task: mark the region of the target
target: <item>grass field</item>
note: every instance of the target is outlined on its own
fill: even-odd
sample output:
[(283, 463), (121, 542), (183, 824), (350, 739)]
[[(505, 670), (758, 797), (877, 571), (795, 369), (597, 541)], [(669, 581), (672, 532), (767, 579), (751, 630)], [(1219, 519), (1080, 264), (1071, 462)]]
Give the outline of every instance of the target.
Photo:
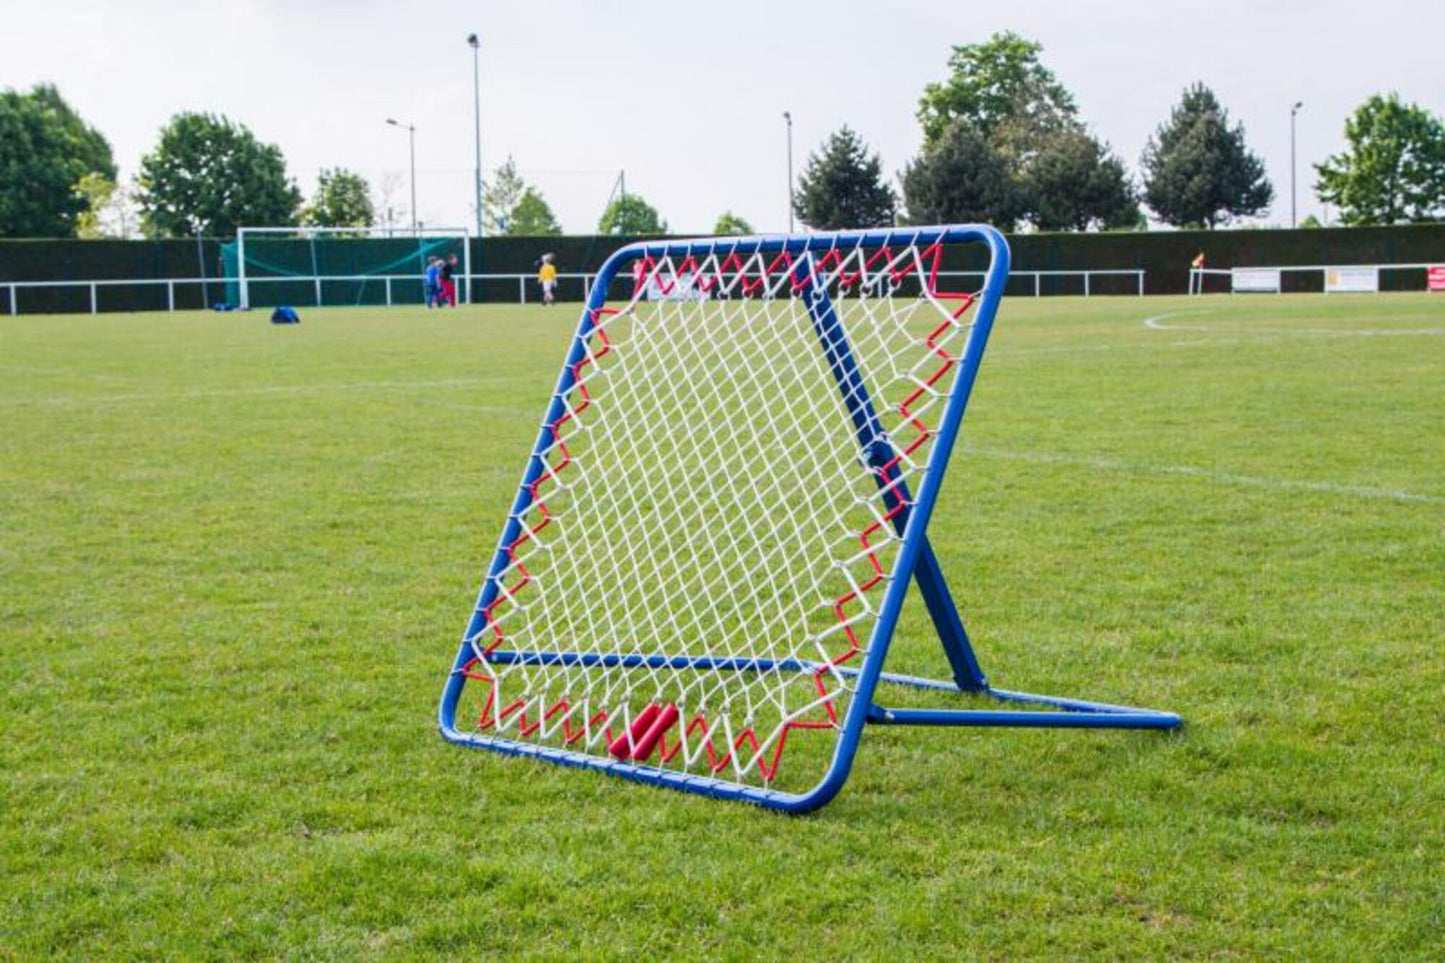
[[(818, 815), (796, 819), (446, 745), (434, 731), (435, 703), (576, 317), (535, 307), (309, 311), (298, 328), (272, 328), (259, 313), (0, 318), (0, 958), (211, 957), (961, 958), (1172, 957), (1442, 959), (1445, 949), (1445, 296), (1017, 300), (1005, 303), (936, 515), (933, 537), (995, 684), (1170, 708), (1187, 718), (1181, 734), (869, 729), (845, 792)], [(897, 669), (942, 671), (919, 605), (909, 607), (896, 644)]]

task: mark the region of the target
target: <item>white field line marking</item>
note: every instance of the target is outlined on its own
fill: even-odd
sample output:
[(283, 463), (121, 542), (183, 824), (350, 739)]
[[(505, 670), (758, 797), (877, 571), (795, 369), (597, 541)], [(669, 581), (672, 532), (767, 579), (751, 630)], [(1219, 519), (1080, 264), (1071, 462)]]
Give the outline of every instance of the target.
[(89, 397), (59, 396), (0, 399), (0, 407), (38, 406), (84, 406), (138, 402), (170, 402), (214, 398), (275, 395), (299, 395), (341, 393), (357, 391), (382, 391), (392, 389), (421, 389), (475, 386), (491, 382), (496, 379), (476, 377), (423, 381), (386, 381), (238, 387), (231, 389), (210, 389), (165, 393), (138, 393)]
[[(1364, 329), (1265, 327), (1250, 326), (1242, 329), (1233, 328), (1218, 332), (1232, 335), (1249, 334), (1318, 335), (1338, 337), (1359, 337), (1445, 335), (1445, 327), (1406, 329)], [(1202, 312), (1169, 312), (1143, 319), (1143, 327), (1158, 331), (1198, 331), (1207, 332), (1219, 330), (1207, 326), (1197, 325), (1162, 324), (1166, 319), (1186, 314), (1197, 314)], [(1177, 342), (1178, 346), (1199, 344), (1203, 342)]]
[(1405, 329), (1349, 329), (1287, 328), (1263, 328), (1251, 329), (1263, 332), (1289, 334), (1309, 334), (1342, 337), (1374, 337), (1436, 335), (1445, 335), (1445, 327), (1437, 328)]
[(1242, 475), (1194, 466), (1171, 466), (1072, 456), (1043, 452), (1001, 450), (964, 445), (965, 454), (1005, 460), (1086, 467), (1098, 470), (1150, 475), (1187, 477), (1221, 485), (1231, 485), (1285, 491), (1297, 491), (1378, 500), (1445, 505), (1445, 497), (1399, 490), (1341, 484), (1330, 482)]
[(1176, 311), (1164, 313), (1147, 318), (1142, 322), (1145, 328), (1163, 331), (1205, 331), (1210, 330), (1205, 327), (1185, 325), (1163, 325), (1163, 321), (1169, 318), (1198, 312), (1183, 312)]
[(1074, 347), (1043, 347), (1033, 348), (1023, 347), (1015, 348), (989, 349), (986, 355), (990, 362), (1018, 360), (1039, 356), (1072, 355), (1084, 353), (1105, 352), (1114, 353), (1136, 347), (1145, 348), (1161, 347), (1159, 342), (1137, 341), (1125, 344), (1085, 345)]
[(443, 400), (426, 398), (415, 400), (415, 404), (431, 407), (435, 407), (481, 414), (523, 416), (530, 418), (536, 415), (536, 407), (484, 405), (461, 403)]
[(144, 383), (145, 378), (130, 376), (110, 375), (75, 371), (64, 369), (57, 369), (19, 365), (8, 363), (0, 363), (0, 370), (15, 372), (25, 374), (53, 377), (81, 378), (104, 382), (118, 382), (134, 384)]

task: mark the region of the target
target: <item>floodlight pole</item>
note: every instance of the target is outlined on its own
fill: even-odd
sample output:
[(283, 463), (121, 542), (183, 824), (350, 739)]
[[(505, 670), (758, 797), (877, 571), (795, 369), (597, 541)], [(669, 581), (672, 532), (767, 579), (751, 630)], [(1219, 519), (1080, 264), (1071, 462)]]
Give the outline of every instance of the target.
[(480, 40), (478, 34), (472, 32), (466, 40), (474, 52), (474, 100), (475, 122), (475, 182), (476, 231), (478, 238), (483, 235), (483, 186), (481, 158), (480, 107), (479, 60)]
[(788, 219), (788, 233), (792, 234), (794, 230), (793, 191), (793, 168), (792, 135), (793, 125), (790, 111), (784, 111), (783, 116), (786, 122), (787, 140), (787, 197)]
[(415, 137), (416, 127), (411, 123), (404, 124), (390, 117), (385, 121), (389, 125), (404, 129), (409, 133), (410, 162), (411, 227), (414, 233), (418, 230), (418, 224), (416, 194)]
[(1297, 227), (1296, 158), (1296, 115), (1303, 105), (1303, 101), (1297, 101), (1292, 107), (1290, 113), (1290, 166), (1291, 198), (1291, 228)]

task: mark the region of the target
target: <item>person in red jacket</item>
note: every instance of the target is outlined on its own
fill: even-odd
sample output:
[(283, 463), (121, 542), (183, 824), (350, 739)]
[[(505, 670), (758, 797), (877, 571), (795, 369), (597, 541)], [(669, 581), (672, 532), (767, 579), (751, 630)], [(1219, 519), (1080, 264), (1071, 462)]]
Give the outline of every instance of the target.
[(456, 290), (454, 275), (457, 263), (457, 257), (454, 252), (441, 264), (440, 279), (441, 292), (438, 301), (439, 306), (449, 305), (455, 308), (457, 304)]

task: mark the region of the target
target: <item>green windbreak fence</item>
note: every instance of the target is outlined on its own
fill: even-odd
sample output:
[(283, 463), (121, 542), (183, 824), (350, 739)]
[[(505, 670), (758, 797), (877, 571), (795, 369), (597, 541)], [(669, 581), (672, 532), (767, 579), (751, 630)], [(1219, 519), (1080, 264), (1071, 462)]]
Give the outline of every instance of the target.
[[(465, 272), (476, 276), (474, 291), (460, 284), (459, 297), (482, 303), (516, 303), (523, 295), (534, 300), (537, 258), (551, 252), (562, 274), (559, 299), (579, 302), (586, 290), (582, 275), (595, 272), (610, 253), (636, 238), (613, 236), (471, 238), (468, 252), (462, 232), (399, 233), (396, 237), (292, 234), (252, 235), (245, 234), (247, 287), (251, 302), (258, 307), (287, 303), (299, 306), (422, 303), (422, 266), (427, 256), (456, 254)], [(1010, 236), (1014, 272), (1007, 293), (1013, 296), (1039, 294), (1082, 294), (1082, 278), (1054, 273), (1127, 269), (1144, 272), (1146, 294), (1184, 294), (1188, 289), (1190, 263), (1202, 252), (1209, 268), (1303, 265), (1398, 264), (1445, 264), (1445, 224), (1361, 228), (1123, 232), (1076, 234), (1021, 234)], [(192, 239), (162, 240), (0, 239), (0, 315), (58, 312), (113, 312), (180, 310), (239, 303), (241, 270), (236, 240)], [(1424, 270), (1381, 272), (1382, 289), (1423, 290)], [(1093, 294), (1137, 294), (1136, 279), (1124, 275), (1094, 279)], [(1321, 290), (1321, 272), (1288, 275), (1286, 290)], [(946, 260), (945, 271), (976, 271), (979, 266), (966, 252)], [(1028, 272), (1046, 272), (1036, 283)]]
[(463, 235), (376, 237), (247, 235), (221, 245), (221, 258), (227, 302), (235, 306), (245, 302), (254, 308), (279, 305), (320, 306), (419, 304), (424, 302), (423, 276), (429, 258), (456, 256), (459, 288), (467, 260), (466, 239)]
[(132, 312), (200, 309), (223, 298), (217, 240), (192, 238), (158, 240), (66, 239), (0, 239), (0, 315), (87, 312)]

